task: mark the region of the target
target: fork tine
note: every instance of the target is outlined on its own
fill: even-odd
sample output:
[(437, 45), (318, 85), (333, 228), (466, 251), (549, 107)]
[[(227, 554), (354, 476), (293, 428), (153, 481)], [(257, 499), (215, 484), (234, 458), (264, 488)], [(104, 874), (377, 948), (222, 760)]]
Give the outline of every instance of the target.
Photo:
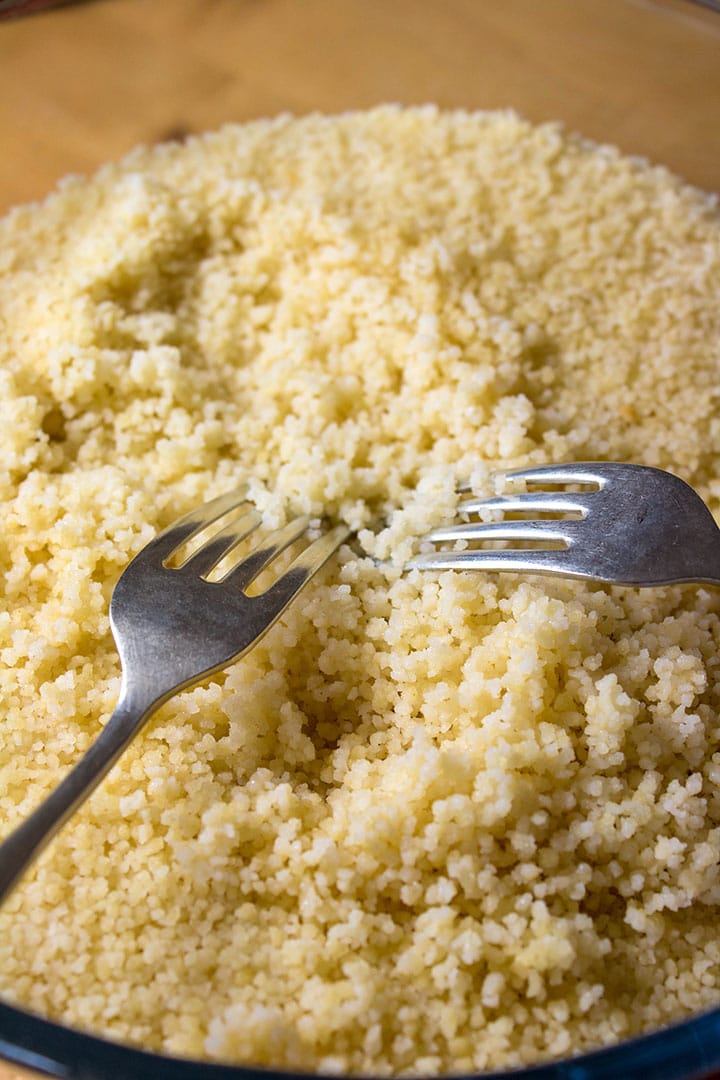
[(547, 550), (475, 550), (467, 551), (436, 551), (420, 554), (408, 562), (406, 569), (433, 570), (465, 570), (508, 571), (522, 573), (532, 573), (553, 574), (568, 577), (594, 577), (575, 558), (574, 553), (569, 549)]
[(423, 540), (435, 542), (458, 540), (502, 540), (519, 541), (524, 540), (551, 541), (564, 540), (569, 543), (572, 539), (572, 520), (545, 520), (541, 521), (506, 521), (490, 523), (482, 522), (459, 523), (437, 528), (424, 535)]
[(163, 561), (169, 558), (180, 545), (190, 540), (201, 531), (242, 503), (246, 499), (247, 488), (243, 486), (213, 499), (176, 520), (147, 544), (140, 554), (141, 556), (150, 555), (154, 558), (160, 557)]
[(485, 498), (481, 497), (465, 499), (459, 503), (457, 509), (459, 513), (471, 513), (483, 510), (496, 510), (506, 512), (525, 511), (544, 512), (580, 512), (584, 514), (589, 510), (588, 496), (592, 497), (593, 492), (583, 494), (575, 493), (566, 493), (532, 492), (527, 494), (501, 495)]
[(293, 562), (283, 575), (260, 596), (278, 605), (280, 613), (286, 607), (309, 579), (316, 574), (349, 535), (351, 531), (346, 525), (338, 525), (311, 543)]
[(291, 520), (288, 524), (265, 537), (262, 543), (245, 558), (235, 566), (230, 568), (222, 578), (223, 583), (231, 583), (240, 588), (246, 588), (258, 574), (279, 554), (289, 546), (305, 532), (310, 520), (308, 516), (303, 515)]
[(260, 512), (254, 509), (250, 509), (230, 522), (187, 559), (181, 566), (184, 571), (203, 575), (208, 573), (223, 559), (231, 556), (233, 550), (257, 528), (263, 520)]
[(290, 570), (296, 568), (304, 570), (310, 576), (314, 575), (324, 564), (350, 534), (350, 528), (345, 525), (338, 525), (312, 542), (304, 551), (300, 553), (291, 565)]
[(592, 483), (602, 487), (605, 482), (605, 478), (601, 472), (586, 463), (582, 464), (569, 463), (564, 465), (546, 465), (514, 469), (503, 472), (504, 478), (535, 483), (568, 484), (578, 483)]

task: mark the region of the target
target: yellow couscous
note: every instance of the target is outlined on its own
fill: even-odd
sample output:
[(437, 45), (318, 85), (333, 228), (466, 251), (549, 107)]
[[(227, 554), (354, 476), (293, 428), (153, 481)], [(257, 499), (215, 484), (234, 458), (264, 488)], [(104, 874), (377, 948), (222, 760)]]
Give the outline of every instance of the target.
[(350, 523), (356, 533), (265, 639), (223, 676), (166, 704), (0, 912), (0, 995), (55, 1019), (143, 1047), (215, 1060), (377, 1075), (477, 1071), (564, 1056), (652, 1029), (720, 1003), (720, 591), (697, 587), (621, 590), (552, 579), (400, 571), (415, 536), (453, 516), (459, 477), (482, 487), (497, 466), (581, 459), (633, 460), (670, 469), (694, 484), (716, 513), (720, 502), (720, 220), (715, 202), (660, 169), (505, 112), (479, 114), (385, 107), (363, 114), (250, 123), (176, 145), (142, 149), (88, 181), (70, 178), (45, 204), (14, 210), (0, 225), (1, 726), (0, 815), (6, 833), (56, 784), (106, 721), (118, 696), (119, 666), (108, 623), (109, 596), (120, 571), (161, 525), (244, 480), (270, 528), (299, 511)]

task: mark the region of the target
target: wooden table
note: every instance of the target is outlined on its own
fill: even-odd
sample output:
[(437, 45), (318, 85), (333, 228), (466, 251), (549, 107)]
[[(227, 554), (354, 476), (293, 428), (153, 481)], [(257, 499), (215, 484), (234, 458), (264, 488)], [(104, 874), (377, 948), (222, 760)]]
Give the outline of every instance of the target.
[(105, 160), (120, 156), (135, 144), (281, 111), (336, 111), (393, 101), (487, 108), (513, 106), (534, 120), (559, 118), (585, 134), (664, 163), (696, 184), (720, 192), (720, 15), (685, 0), (218, 0), (98, 0), (0, 24), (0, 208), (41, 197), (64, 173), (92, 171)]
[[(720, 191), (720, 16), (686, 0), (185, 0), (96, 0), (0, 24), (0, 210), (43, 196), (66, 172), (90, 172), (107, 159), (117, 158), (139, 142), (151, 142), (279, 111), (338, 111), (392, 101), (472, 108), (514, 107), (533, 120), (559, 119), (593, 139), (615, 142), (628, 152), (649, 156), (709, 190)], [(14, 1080), (22, 1074), (0, 1064), (0, 1080)]]

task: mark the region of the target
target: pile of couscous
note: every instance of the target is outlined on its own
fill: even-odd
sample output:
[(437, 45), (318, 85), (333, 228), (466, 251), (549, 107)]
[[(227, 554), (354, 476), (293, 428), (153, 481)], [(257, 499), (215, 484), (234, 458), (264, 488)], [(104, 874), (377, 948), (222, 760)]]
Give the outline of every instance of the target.
[(0, 912), (0, 995), (66, 1023), (172, 1054), (313, 1070), (381, 1074), (479, 1071), (564, 1056), (652, 1029), (720, 1003), (720, 592), (705, 588), (611, 589), (553, 579), (400, 571), (415, 536), (454, 515), (456, 479), (470, 477), (482, 489), (492, 468), (534, 462), (613, 458), (670, 468), (695, 485), (716, 513), (720, 505), (720, 224), (715, 202), (664, 171), (506, 112), (471, 114), (385, 107), (365, 114), (260, 122), (133, 154), (89, 180), (71, 179), (42, 205), (15, 210), (0, 225), (0, 464), (2, 543), (0, 813), (5, 833), (48, 793), (108, 719), (121, 678), (108, 622), (109, 595), (123, 567), (160, 527), (199, 502), (246, 481), (270, 528), (299, 511), (350, 523), (356, 534), (247, 657), (209, 684), (168, 702)]

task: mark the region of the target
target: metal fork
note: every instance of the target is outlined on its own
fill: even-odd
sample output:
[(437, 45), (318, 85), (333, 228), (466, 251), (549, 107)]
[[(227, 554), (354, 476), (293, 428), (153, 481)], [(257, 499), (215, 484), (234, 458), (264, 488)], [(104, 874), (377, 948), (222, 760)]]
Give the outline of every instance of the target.
[[(306, 532), (310, 519), (301, 516), (268, 537), (241, 561), (232, 558), (240, 543), (258, 527), (262, 516), (252, 508), (236, 516), (178, 565), (179, 548), (187, 546), (210, 526), (244, 505), (245, 491), (237, 491), (215, 499), (183, 517), (159, 534), (132, 560), (119, 579), (111, 599), (110, 620), (123, 671), (118, 705), (100, 735), (48, 798), (0, 844), (0, 904), (57, 831), (93, 791), (154, 712), (173, 695), (216, 673), (247, 652), (270, 628), (293, 599), (351, 532), (346, 526), (336, 526), (309, 545), (273, 584), (259, 595), (250, 596), (244, 591), (275, 557)], [(217, 580), (207, 580), (214, 571), (223, 575)]]
[[(659, 469), (634, 464), (593, 462), (512, 469), (504, 474), (507, 480), (525, 482), (532, 491), (461, 500), (459, 512), (470, 515), (487, 511), (530, 514), (532, 519), (458, 523), (432, 530), (422, 539), (435, 543), (451, 541), (515, 541), (527, 546), (503, 549), (434, 550), (420, 553), (408, 564), (408, 568), (433, 569), (472, 569), (550, 574), (632, 586), (652, 586), (690, 582), (720, 585), (720, 531), (705, 503), (689, 485), (675, 475)], [(589, 486), (591, 490), (571, 491), (557, 489), (577, 485)], [(540, 490), (551, 485), (557, 490)]]

